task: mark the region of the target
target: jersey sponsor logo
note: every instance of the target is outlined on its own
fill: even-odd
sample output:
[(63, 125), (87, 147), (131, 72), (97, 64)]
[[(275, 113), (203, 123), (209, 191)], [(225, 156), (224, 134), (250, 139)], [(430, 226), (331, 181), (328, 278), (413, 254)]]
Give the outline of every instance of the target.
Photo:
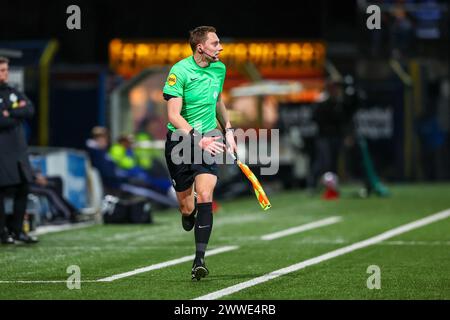
[(175, 74), (170, 74), (167, 81), (169, 86), (172, 86), (176, 84), (177, 80), (177, 78)]
[(199, 77), (194, 77), (193, 79), (192, 76), (190, 80), (193, 81), (197, 80), (198, 78)]

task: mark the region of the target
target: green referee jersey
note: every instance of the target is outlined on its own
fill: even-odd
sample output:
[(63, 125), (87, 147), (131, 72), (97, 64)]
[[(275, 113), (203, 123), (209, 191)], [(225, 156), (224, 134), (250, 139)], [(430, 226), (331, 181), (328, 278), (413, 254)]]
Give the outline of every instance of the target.
[[(174, 64), (170, 71), (163, 90), (163, 93), (182, 98), (183, 100), (181, 115), (192, 127), (202, 133), (210, 131), (217, 127), (216, 120), (216, 104), (219, 95), (222, 91), (225, 78), (226, 68), (224, 64), (219, 61), (210, 63), (208, 67), (200, 67), (195, 61), (192, 55)], [(173, 132), (177, 129), (169, 122), (167, 128)]]

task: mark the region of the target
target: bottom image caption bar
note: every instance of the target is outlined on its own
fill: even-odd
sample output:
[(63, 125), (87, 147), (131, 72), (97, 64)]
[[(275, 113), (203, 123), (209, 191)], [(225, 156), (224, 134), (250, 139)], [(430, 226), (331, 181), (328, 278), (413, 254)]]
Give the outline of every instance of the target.
[(237, 316), (242, 315), (250, 316), (253, 315), (276, 315), (277, 311), (277, 306), (274, 304), (248, 303), (213, 303), (209, 302), (202, 305), (181, 303), (180, 305), (175, 305), (173, 309), (173, 316), (181, 315), (186, 316), (186, 315), (199, 316), (203, 318), (208, 316), (217, 315)]

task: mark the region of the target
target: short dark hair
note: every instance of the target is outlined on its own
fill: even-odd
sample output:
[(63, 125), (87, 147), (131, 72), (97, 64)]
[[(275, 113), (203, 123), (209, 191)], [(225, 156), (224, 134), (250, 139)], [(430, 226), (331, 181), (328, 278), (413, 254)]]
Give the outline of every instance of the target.
[(0, 57), (0, 64), (5, 64), (3, 63), (9, 64), (9, 59), (5, 57), (1, 56)]
[(109, 133), (108, 129), (104, 127), (98, 126), (97, 126), (93, 128), (91, 132), (93, 138), (104, 137), (108, 137)]
[(209, 26), (200, 26), (195, 28), (195, 29), (190, 31), (190, 36), (189, 41), (192, 51), (194, 52), (196, 51), (196, 47), (199, 43), (203, 43), (207, 40), (207, 36), (209, 32), (215, 33), (216, 31), (215, 27)]
[(134, 137), (132, 134), (122, 134), (117, 138), (117, 142), (122, 143), (133, 143)]

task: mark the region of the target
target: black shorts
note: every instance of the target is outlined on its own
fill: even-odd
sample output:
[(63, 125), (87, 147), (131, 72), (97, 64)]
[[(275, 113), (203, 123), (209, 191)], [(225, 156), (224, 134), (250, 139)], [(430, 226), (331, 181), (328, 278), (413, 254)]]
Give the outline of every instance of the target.
[(205, 173), (210, 174), (217, 176), (218, 169), (218, 165), (216, 163), (210, 164), (205, 163), (202, 159), (202, 164), (193, 164), (193, 158), (194, 152), (202, 152), (198, 147), (194, 149), (194, 146), (191, 146), (191, 154), (192, 156), (190, 164), (186, 163), (176, 164), (172, 161), (171, 154), (173, 149), (176, 145), (182, 141), (182, 137), (179, 141), (171, 141), (172, 132), (169, 130), (166, 137), (165, 148), (165, 156), (167, 165), (172, 181), (173, 187), (177, 192), (181, 192), (187, 190), (193, 185), (196, 175)]

